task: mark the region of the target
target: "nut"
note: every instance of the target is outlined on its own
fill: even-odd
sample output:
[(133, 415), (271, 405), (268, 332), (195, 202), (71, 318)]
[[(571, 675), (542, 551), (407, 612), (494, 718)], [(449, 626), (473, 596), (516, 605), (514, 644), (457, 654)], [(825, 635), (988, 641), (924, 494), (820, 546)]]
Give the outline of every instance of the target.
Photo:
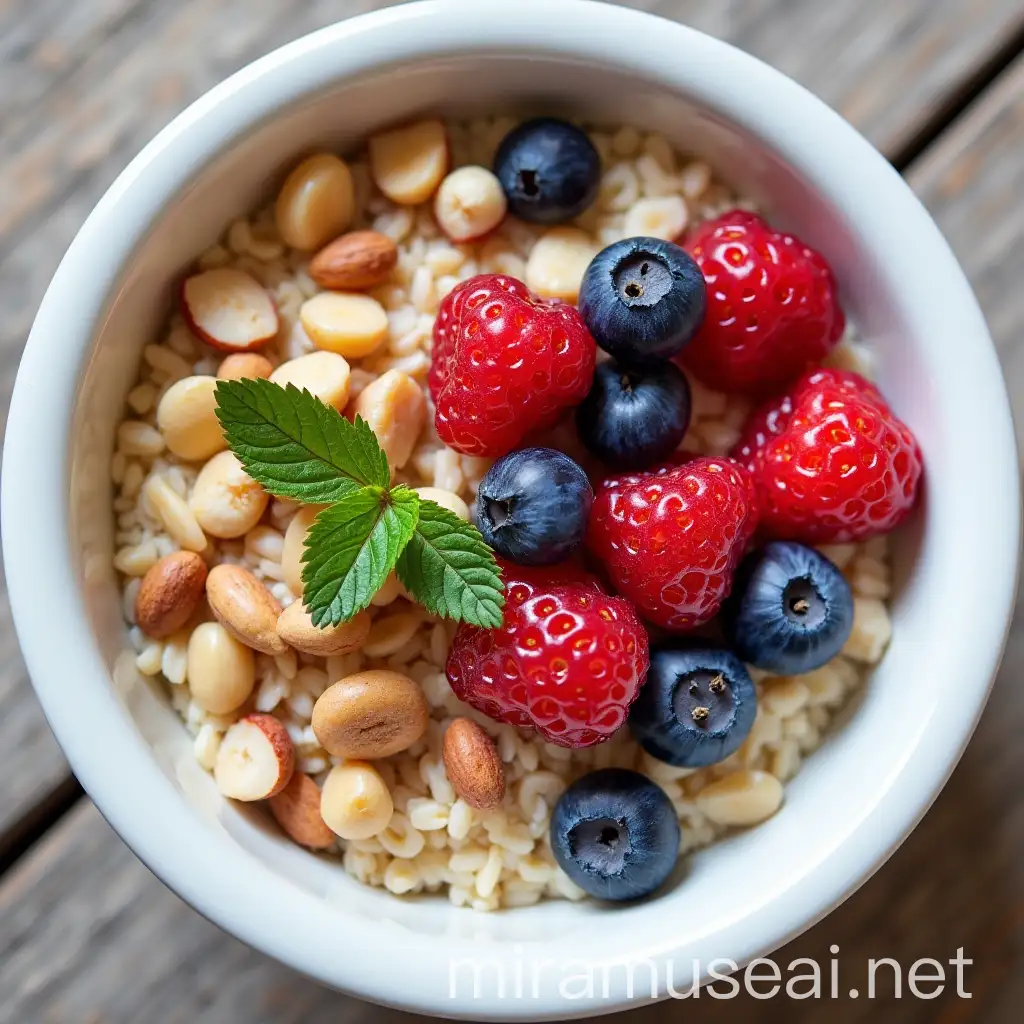
[(350, 621), (334, 626), (318, 627), (313, 625), (311, 618), (299, 599), (282, 612), (277, 622), (277, 634), (284, 641), (301, 652), (319, 656), (327, 656), (346, 653), (359, 649), (365, 641), (370, 629), (370, 617), (365, 611), (357, 613)]
[(451, 491), (428, 486), (415, 488), (415, 491), (420, 498), (431, 501), (447, 509), (464, 521), (468, 522), (470, 518), (469, 508), (464, 500), (459, 496)]
[(428, 724), (429, 710), (423, 693), (414, 681), (400, 673), (384, 670), (369, 670), (343, 678), (327, 688), (315, 703), (312, 716), (312, 728), (321, 745), (332, 755), (350, 758), (371, 760), (386, 757), (406, 749), (422, 736)]
[(685, 201), (678, 195), (639, 199), (627, 212), (623, 229), (625, 237), (647, 236), (674, 242), (685, 230), (688, 224), (689, 216)]
[[(157, 424), (170, 451), (184, 460), (205, 460), (228, 446), (216, 414), (216, 377), (201, 375), (187, 377), (171, 385), (160, 400), (156, 415)], [(229, 358), (247, 358), (243, 355)]]
[(218, 538), (230, 539), (242, 536), (257, 524), (269, 501), (268, 493), (246, 473), (239, 461), (231, 451), (222, 451), (208, 461), (198, 475), (189, 502), (190, 509), (204, 532)]
[(214, 766), (214, 779), (223, 796), (242, 801), (255, 801), (270, 798), (281, 792), (291, 780), (295, 765), (295, 750), (287, 729), (277, 718), (266, 714), (253, 714), (240, 719), (227, 730), (219, 747)]
[(334, 844), (337, 838), (323, 820), (320, 809), (321, 792), (315, 781), (307, 775), (295, 771), (286, 786), (279, 792), (269, 798), (268, 805), (274, 817), (284, 832), (295, 842), (310, 849), (324, 849)]
[(147, 479), (143, 488), (143, 493), (170, 536), (181, 548), (195, 552), (203, 552), (207, 546), (207, 539), (194, 513), (184, 499), (174, 490), (163, 476), (154, 474)]
[(383, 832), (390, 822), (393, 812), (393, 800), (384, 780), (371, 765), (356, 760), (333, 768), (326, 778), (321, 794), (320, 811), (323, 820), (334, 833), (346, 840), (368, 839)]
[(284, 386), (291, 384), (298, 388), (307, 390), (316, 398), (340, 411), (344, 409), (349, 396), (350, 368), (344, 357), (333, 352), (319, 351), (300, 356), (283, 363), (268, 376), (271, 382)]
[(256, 279), (238, 268), (220, 267), (187, 278), (182, 286), (181, 309), (186, 322), (198, 337), (217, 349), (230, 352), (245, 351), (262, 346), (276, 337), (279, 327), (278, 311), (270, 295)]
[(361, 291), (379, 286), (386, 281), (398, 258), (398, 250), (394, 240), (379, 232), (370, 230), (360, 230), (343, 235), (330, 243), (314, 256), (308, 267), (309, 276), (323, 289), (340, 291)]
[(387, 456), (392, 471), (404, 467), (411, 455), (425, 422), (426, 414), (426, 402), (421, 387), (409, 376), (400, 370), (390, 370), (368, 385), (355, 400), (354, 412), (367, 422)]
[(500, 182), (489, 169), (478, 166), (465, 166), (451, 172), (442, 182), (435, 198), (434, 212), (438, 225), (453, 241), (463, 243), (481, 238), (497, 227), (505, 217), (507, 210), (507, 201)]
[(284, 581), (293, 595), (299, 599), (303, 594), (302, 571), (302, 558), (308, 533), (317, 514), (324, 505), (308, 505), (301, 508), (291, 520), (285, 534), (281, 562)]
[(374, 136), (369, 141), (370, 170), (373, 181), (384, 195), (396, 203), (404, 205), (417, 205), (425, 202), (432, 196), (444, 177), (449, 163), (448, 143), (443, 123), (437, 120), (428, 120)]
[(346, 163), (334, 154), (322, 153), (307, 157), (287, 177), (276, 200), (275, 213), (278, 232), (287, 245), (303, 251), (314, 251), (345, 230), (351, 221), (355, 208), (355, 191), (351, 173)]
[(387, 315), (382, 305), (370, 296), (359, 293), (328, 291), (320, 293), (305, 301), (300, 309), (300, 321), (308, 337), (320, 348), (351, 359), (361, 358), (375, 351), (387, 337), (389, 325)]
[(227, 356), (221, 363), (217, 371), (217, 378), (225, 380), (254, 379), (268, 379), (273, 371), (273, 366), (267, 358), (257, 353), (238, 353)]
[(457, 795), (472, 807), (483, 810), (493, 809), (501, 803), (505, 790), (505, 780), (503, 764), (493, 741), (479, 725), (467, 718), (457, 718), (446, 729), (443, 740), (442, 754), (447, 776)]
[(392, 603), (401, 596), (410, 601), (414, 601), (398, 578), (396, 572), (392, 570), (381, 587), (371, 599), (371, 604), (375, 607), (383, 607)]
[(205, 711), (218, 715), (232, 713), (250, 697), (255, 684), (255, 658), (252, 650), (237, 640), (218, 622), (205, 622), (196, 627), (189, 638), (187, 656), (187, 678), (192, 699)]
[(573, 227), (557, 227), (549, 230), (537, 241), (530, 253), (526, 269), (526, 285), (541, 297), (557, 299), (572, 303), (576, 302), (584, 273), (599, 250), (585, 232)]
[(772, 816), (780, 808), (783, 798), (783, 788), (781, 782), (768, 772), (756, 770), (740, 770), (729, 774), (709, 784), (697, 793), (696, 800), (697, 807), (713, 822), (725, 826), (741, 827), (757, 824)]
[(277, 620), (281, 613), (281, 606), (262, 583), (248, 570), (238, 565), (220, 564), (210, 570), (206, 583), (206, 594), (211, 609), (218, 620), (234, 637), (253, 649), (272, 656), (285, 653), (287, 645), (276, 631)]
[(207, 576), (207, 566), (198, 554), (188, 551), (179, 551), (160, 559), (146, 573), (138, 590), (135, 603), (135, 622), (147, 635), (156, 639), (165, 638), (183, 627), (191, 616), (202, 596)]

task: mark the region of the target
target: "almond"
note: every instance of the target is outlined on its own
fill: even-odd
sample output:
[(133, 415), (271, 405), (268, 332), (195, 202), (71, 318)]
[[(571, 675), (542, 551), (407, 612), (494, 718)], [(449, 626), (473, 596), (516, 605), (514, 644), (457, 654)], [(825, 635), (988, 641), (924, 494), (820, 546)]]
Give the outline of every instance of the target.
[(206, 594), (211, 609), (218, 620), (234, 637), (253, 649), (269, 655), (283, 654), (288, 646), (278, 634), (276, 628), (282, 607), (262, 583), (249, 571), (238, 565), (220, 564), (210, 570), (206, 582)]
[(217, 754), (214, 769), (214, 779), (223, 796), (242, 801), (256, 801), (270, 798), (281, 792), (288, 784), (294, 772), (295, 754), (293, 743), (284, 724), (274, 717), (266, 714), (251, 714), (237, 721), (225, 733)]
[(505, 790), (505, 779), (503, 765), (494, 743), (484, 730), (472, 720), (465, 718), (456, 718), (444, 733), (442, 754), (447, 776), (457, 795), (472, 807), (483, 810), (493, 809), (501, 803)]
[(329, 244), (314, 256), (309, 265), (308, 271), (311, 277), (322, 289), (343, 291), (361, 291), (376, 287), (387, 279), (398, 258), (398, 250), (394, 241), (381, 233), (370, 230), (360, 230), (343, 235)]
[(273, 371), (274, 367), (266, 357), (256, 353), (235, 353), (227, 356), (221, 363), (217, 371), (217, 378), (227, 380), (252, 379), (264, 379), (269, 378)]
[(277, 335), (279, 327), (278, 311), (269, 293), (255, 278), (239, 269), (231, 267), (220, 267), (194, 275), (184, 281), (181, 292), (182, 313), (189, 326), (200, 339), (220, 350), (230, 352), (247, 351), (264, 345)]
[(336, 626), (316, 627), (301, 601), (297, 600), (282, 612), (277, 622), (277, 634), (283, 641), (301, 652), (318, 656), (327, 656), (346, 653), (359, 649), (366, 639), (370, 629), (370, 618), (367, 612), (359, 612), (349, 621)]
[(315, 781), (307, 775), (295, 772), (286, 786), (268, 800), (269, 809), (284, 832), (295, 842), (310, 849), (323, 849), (332, 845), (337, 837), (325, 823), (320, 812), (321, 792)]
[(160, 559), (146, 573), (142, 580), (135, 602), (135, 621), (148, 636), (159, 639), (170, 635), (183, 627), (191, 616), (203, 594), (207, 578), (207, 566), (198, 554), (190, 551), (179, 551)]
[(429, 720), (429, 708), (420, 687), (411, 679), (397, 672), (385, 670), (369, 670), (346, 677), (329, 686), (317, 700), (312, 713), (312, 728), (319, 742), (330, 754), (350, 759), (380, 759), (405, 750), (423, 735)]

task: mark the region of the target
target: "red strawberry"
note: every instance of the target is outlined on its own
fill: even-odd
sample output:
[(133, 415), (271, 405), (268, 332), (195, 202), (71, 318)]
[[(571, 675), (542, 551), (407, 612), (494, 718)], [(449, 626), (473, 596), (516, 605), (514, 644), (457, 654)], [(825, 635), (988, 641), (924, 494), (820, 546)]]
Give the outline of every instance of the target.
[(506, 591), (505, 619), (501, 629), (487, 630), (465, 624), (459, 626), (447, 661), (447, 676), (456, 696), (494, 719), (537, 731), (547, 740), (565, 747), (585, 747), (604, 741), (624, 724), (628, 709), (645, 678), (648, 667), (648, 635), (628, 602), (605, 594), (596, 578), (571, 565), (531, 569), (506, 563), (502, 565)]
[(705, 384), (729, 393), (767, 394), (782, 386), (820, 361), (840, 339), (846, 326), (832, 273), (824, 258), (792, 235), (775, 231), (757, 215), (737, 209), (699, 226), (685, 244), (702, 270), (707, 284), (707, 313), (701, 329), (679, 358)]
[(539, 300), (517, 279), (496, 275), (481, 275), (463, 282), (443, 299), (435, 322), (432, 362), (429, 380), (436, 408), (435, 424), (439, 438), (455, 450), (469, 455), (498, 457), (515, 448), (527, 433), (552, 426), (564, 408), (580, 403), (590, 389), (595, 361), (596, 345), (577, 310), (568, 304)]
[(910, 428), (897, 418), (875, 386), (855, 373), (833, 370), (815, 370), (798, 380), (787, 395), (778, 397), (753, 412), (733, 455), (749, 468), (757, 484), (762, 513), (762, 530), (771, 537), (817, 543), (859, 540), (891, 530), (909, 514), (915, 502), (922, 471), (922, 456)]
[(632, 601), (644, 618), (673, 631), (686, 631), (712, 619), (732, 587), (733, 575), (757, 526), (757, 503), (752, 480), (746, 470), (727, 458), (697, 457), (681, 465), (667, 464), (652, 472), (607, 479), (595, 497), (587, 540), (590, 550), (604, 565), (617, 590)]

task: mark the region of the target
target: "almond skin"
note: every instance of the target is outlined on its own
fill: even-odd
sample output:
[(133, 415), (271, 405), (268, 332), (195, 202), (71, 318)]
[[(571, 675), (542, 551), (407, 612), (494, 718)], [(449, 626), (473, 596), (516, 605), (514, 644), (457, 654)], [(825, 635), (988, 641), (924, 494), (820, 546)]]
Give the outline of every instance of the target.
[(281, 611), (281, 606), (262, 583), (250, 572), (238, 565), (220, 564), (210, 570), (206, 583), (206, 593), (211, 610), (226, 630), (243, 643), (256, 650), (269, 655), (283, 654), (288, 646), (277, 633), (276, 627)]
[(443, 737), (442, 754), (447, 776), (457, 795), (472, 807), (482, 810), (493, 809), (501, 803), (505, 790), (505, 779), (502, 761), (492, 740), (479, 725), (467, 718), (457, 718), (449, 725)]
[(321, 656), (327, 656), (351, 652), (361, 647), (370, 631), (370, 618), (367, 612), (359, 612), (349, 621), (336, 626), (317, 627), (313, 625), (310, 615), (303, 606), (301, 600), (297, 600), (280, 615), (277, 624), (277, 633), (282, 640), (303, 653)]
[(369, 670), (343, 678), (329, 686), (317, 700), (312, 713), (312, 728), (321, 745), (331, 754), (349, 759), (376, 760), (405, 750), (423, 735), (429, 721), (429, 708), (420, 687), (411, 679), (399, 673), (386, 670)]
[(373, 288), (385, 282), (397, 262), (398, 252), (396, 244), (386, 236), (373, 230), (360, 230), (340, 236), (317, 253), (310, 262), (308, 270), (311, 277), (321, 288), (343, 291), (360, 291)]
[(288, 783), (281, 791), (270, 798), (268, 802), (272, 814), (284, 832), (295, 842), (310, 849), (323, 849), (333, 845), (337, 837), (324, 822), (320, 812), (321, 792), (314, 780), (307, 775), (295, 772)]
[(207, 566), (199, 555), (190, 551), (179, 551), (160, 559), (144, 576), (136, 598), (135, 609), (136, 622), (147, 635), (157, 639), (166, 637), (182, 628), (190, 618), (203, 594), (207, 579)]

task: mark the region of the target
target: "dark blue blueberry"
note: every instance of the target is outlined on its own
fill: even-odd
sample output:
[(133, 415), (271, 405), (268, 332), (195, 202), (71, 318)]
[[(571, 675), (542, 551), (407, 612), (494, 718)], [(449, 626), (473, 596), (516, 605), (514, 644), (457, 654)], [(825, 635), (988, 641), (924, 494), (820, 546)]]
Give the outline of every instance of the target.
[(565, 559), (584, 537), (593, 500), (593, 491), (586, 475), (579, 465), (562, 452), (546, 448), (529, 448), (508, 454), (494, 463), (481, 482), (477, 498), (478, 526), (487, 544), (509, 560), (524, 565), (550, 565)]
[(850, 634), (853, 622), (853, 599), (849, 585), (836, 565), (812, 548), (793, 542), (773, 542), (749, 556), (740, 567), (732, 594), (723, 611), (723, 625), (733, 647), (742, 660), (766, 670), (787, 675), (806, 673), (818, 668), (839, 653)]
[(577, 410), (577, 430), (584, 445), (603, 462), (614, 468), (640, 470), (663, 460), (678, 447), (688, 428), (691, 415), (691, 393), (686, 377), (674, 364), (666, 362), (637, 369), (627, 368), (612, 360), (597, 364), (590, 392)]
[(665, 646), (651, 650), (651, 662), (647, 679), (629, 713), (629, 724), (633, 736), (649, 754), (662, 761), (680, 767), (701, 767), (721, 761), (737, 749), (749, 733), (756, 714), (756, 689), (744, 665), (733, 653), (723, 649)]
[(649, 237), (634, 237), (611, 245), (598, 254), (585, 272), (580, 289), (579, 310), (597, 344), (615, 357), (631, 364), (667, 359), (679, 353), (692, 339), (703, 322), (706, 310), (706, 285), (702, 271), (690, 255), (675, 243)]
[(543, 224), (563, 223), (579, 215), (593, 203), (598, 193), (601, 169), (599, 155), (585, 132), (570, 123), (553, 118), (537, 118), (521, 124), (506, 135), (497, 150), (493, 169), (507, 197), (510, 211), (523, 220)]
[(676, 864), (680, 842), (680, 827), (673, 805), (664, 791), (650, 779), (635, 771), (618, 768), (605, 768), (584, 775), (565, 790), (554, 808), (550, 826), (551, 847), (556, 860), (569, 877), (587, 893), (598, 898), (617, 901), (629, 900), (648, 895), (662, 885)]

